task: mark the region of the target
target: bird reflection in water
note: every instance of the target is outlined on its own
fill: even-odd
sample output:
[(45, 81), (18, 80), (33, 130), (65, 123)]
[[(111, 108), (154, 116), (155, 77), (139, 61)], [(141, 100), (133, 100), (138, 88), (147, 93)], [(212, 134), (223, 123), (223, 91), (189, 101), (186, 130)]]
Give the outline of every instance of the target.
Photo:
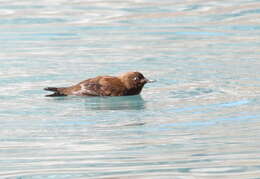
[(145, 109), (145, 102), (140, 95), (136, 95), (134, 96), (113, 97), (89, 97), (84, 99), (85, 101), (85, 108), (88, 110), (140, 110)]

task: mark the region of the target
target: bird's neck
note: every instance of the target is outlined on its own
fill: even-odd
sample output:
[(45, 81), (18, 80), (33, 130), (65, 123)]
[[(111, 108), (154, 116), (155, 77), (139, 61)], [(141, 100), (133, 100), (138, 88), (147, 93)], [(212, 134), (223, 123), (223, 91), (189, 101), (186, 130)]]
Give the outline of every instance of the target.
[(141, 91), (143, 87), (134, 87), (130, 88), (127, 88), (126, 91), (126, 95), (136, 95), (140, 94)]

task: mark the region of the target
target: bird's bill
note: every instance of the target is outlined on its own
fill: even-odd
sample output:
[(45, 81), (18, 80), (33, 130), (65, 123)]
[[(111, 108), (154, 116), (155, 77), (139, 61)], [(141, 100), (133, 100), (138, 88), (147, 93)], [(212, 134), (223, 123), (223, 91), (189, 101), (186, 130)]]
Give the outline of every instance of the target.
[(156, 80), (147, 80), (147, 83), (152, 83), (156, 82)]
[(157, 81), (155, 80), (150, 80), (145, 78), (145, 80), (144, 78), (145, 83), (152, 83)]

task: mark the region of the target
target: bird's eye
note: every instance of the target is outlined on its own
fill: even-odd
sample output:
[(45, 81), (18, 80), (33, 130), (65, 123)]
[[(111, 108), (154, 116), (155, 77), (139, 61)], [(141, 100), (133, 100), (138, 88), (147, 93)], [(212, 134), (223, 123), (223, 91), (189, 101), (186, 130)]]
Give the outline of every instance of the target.
[(135, 81), (139, 79), (138, 77), (134, 77), (133, 80), (135, 80)]

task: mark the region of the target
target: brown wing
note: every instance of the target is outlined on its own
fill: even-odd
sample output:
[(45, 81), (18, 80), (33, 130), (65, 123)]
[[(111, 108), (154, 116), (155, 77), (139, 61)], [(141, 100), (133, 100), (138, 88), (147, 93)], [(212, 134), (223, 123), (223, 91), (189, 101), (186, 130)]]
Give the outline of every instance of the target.
[(115, 77), (106, 76), (104, 77), (98, 77), (86, 80), (74, 86), (72, 90), (71, 89), (72, 95), (85, 96), (121, 96), (125, 94), (125, 88), (123, 84), (119, 79)]

